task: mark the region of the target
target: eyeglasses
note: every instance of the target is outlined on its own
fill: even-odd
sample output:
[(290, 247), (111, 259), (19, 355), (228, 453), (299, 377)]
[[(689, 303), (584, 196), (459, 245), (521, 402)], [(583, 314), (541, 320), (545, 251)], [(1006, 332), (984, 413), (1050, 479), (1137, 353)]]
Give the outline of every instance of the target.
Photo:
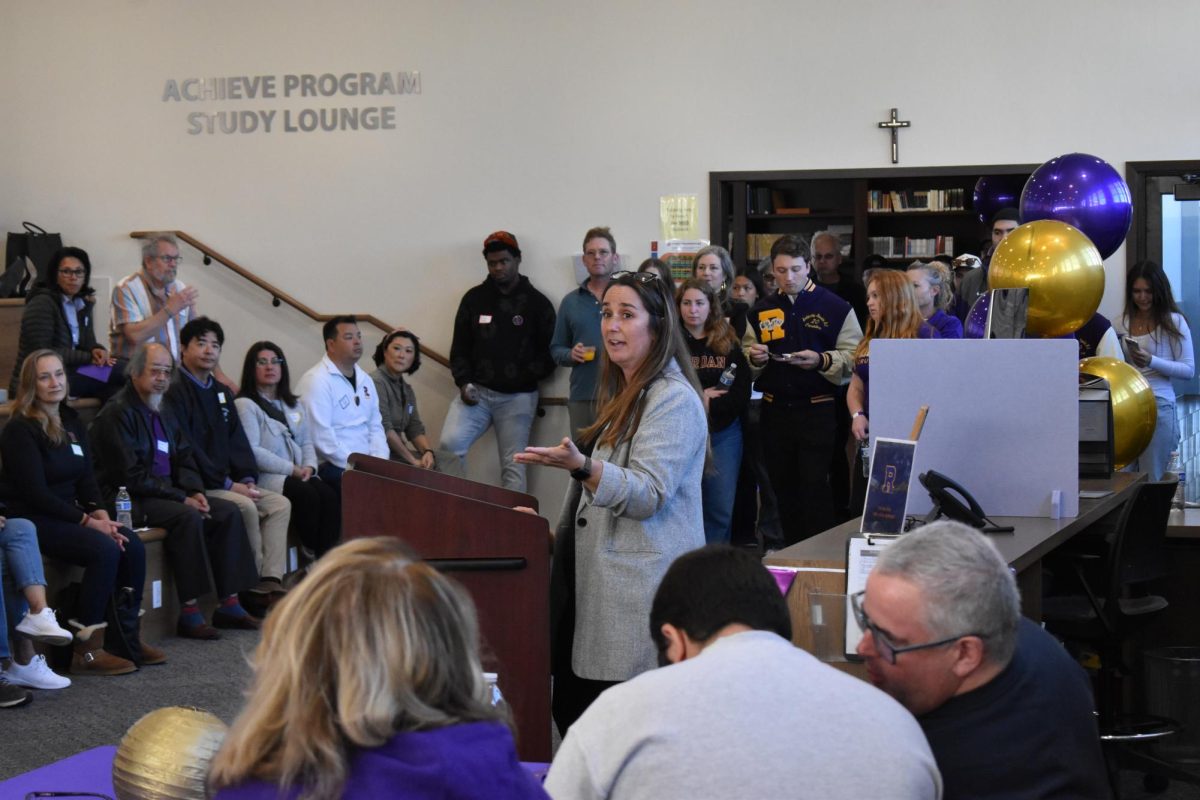
[(173, 374), (174, 369), (170, 367), (151, 366), (146, 369), (152, 374), (158, 376), (169, 377)]
[(283, 365), (286, 361), (282, 358), (274, 357), (276, 358), (260, 358), (256, 360), (257, 366), (262, 367)]
[(154, 257), (160, 261), (169, 265), (178, 265), (182, 260), (182, 255), (158, 255)]
[(611, 280), (620, 280), (627, 277), (637, 281), (643, 285), (647, 285), (659, 279), (658, 275), (649, 271), (644, 272), (622, 271), (616, 271), (610, 277)]
[(812, 255), (811, 260), (815, 261), (834, 260), (837, 255), (836, 253), (818, 253)]
[(85, 274), (85, 270), (82, 268), (60, 268), (57, 275), (69, 277), (81, 277)]
[(862, 607), (862, 598), (866, 592), (860, 591), (851, 595), (852, 610), (859, 627), (865, 632), (870, 631), (876, 649), (882, 658), (892, 665), (896, 664), (896, 657), (902, 653), (935, 648), (951, 644), (967, 636), (975, 636), (979, 638), (988, 638), (982, 634), (974, 633), (955, 636), (932, 642), (905, 646), (896, 646), (891, 641), (873, 622)]

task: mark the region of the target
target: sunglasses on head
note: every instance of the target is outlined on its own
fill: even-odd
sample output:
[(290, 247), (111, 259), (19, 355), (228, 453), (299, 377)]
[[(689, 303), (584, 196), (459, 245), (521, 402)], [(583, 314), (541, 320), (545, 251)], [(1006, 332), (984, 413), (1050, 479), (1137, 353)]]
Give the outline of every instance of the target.
[(638, 282), (644, 285), (648, 285), (660, 279), (658, 275), (650, 271), (644, 272), (636, 272), (635, 271), (619, 271), (615, 272), (610, 276), (611, 280), (620, 280), (625, 278), (629, 278)]

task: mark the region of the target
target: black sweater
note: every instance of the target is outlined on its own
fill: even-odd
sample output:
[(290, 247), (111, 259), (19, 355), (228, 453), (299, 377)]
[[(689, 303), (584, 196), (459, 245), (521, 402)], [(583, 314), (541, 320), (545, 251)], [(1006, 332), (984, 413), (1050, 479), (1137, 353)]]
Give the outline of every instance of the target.
[(74, 523), (79, 523), (85, 513), (101, 508), (101, 496), (95, 479), (88, 445), (82, 424), (73, 410), (63, 404), (61, 418), (68, 440), (60, 445), (53, 444), (36, 421), (15, 415), (0, 432), (0, 455), (4, 461), (0, 490), (11, 516), (39, 515)]
[(62, 304), (63, 294), (56, 288), (48, 288), (40, 283), (29, 295), (22, 315), (17, 356), (9, 386), (10, 397), (15, 395), (21, 367), (26, 356), (37, 349), (48, 348), (55, 350), (60, 356), (65, 367), (73, 369), (92, 363), (92, 349), (98, 346), (93, 327), (94, 295), (88, 295), (77, 313), (79, 329), (79, 346), (73, 345), (70, 328)]
[(258, 470), (255, 458), (241, 425), (230, 389), (212, 378), (207, 388), (199, 386), (181, 367), (166, 394), (164, 404), (170, 407), (190, 444), (206, 489), (225, 489), (226, 477), (235, 482), (249, 479), (257, 482)]
[(474, 383), (502, 393), (535, 392), (538, 382), (551, 374), (556, 366), (550, 354), (550, 345), (556, 321), (554, 306), (522, 275), (516, 287), (507, 295), (500, 292), (490, 277), (463, 296), (456, 316), (450, 358), (452, 375), (457, 386)]
[(731, 362), (737, 365), (733, 385), (726, 394), (709, 401), (708, 419), (710, 432), (722, 431), (744, 414), (749, 402), (751, 383), (750, 369), (739, 345), (735, 342), (727, 355), (720, 355), (710, 348), (706, 339), (696, 339), (685, 329), (683, 334), (692, 357), (692, 365), (703, 389), (718, 387), (720, 376)]

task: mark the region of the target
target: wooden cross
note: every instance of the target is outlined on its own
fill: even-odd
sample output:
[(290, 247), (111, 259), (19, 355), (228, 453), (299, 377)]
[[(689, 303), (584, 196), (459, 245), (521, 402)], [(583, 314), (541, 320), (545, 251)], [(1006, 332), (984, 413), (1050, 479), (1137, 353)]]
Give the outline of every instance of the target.
[(910, 121), (904, 121), (898, 120), (898, 111), (895, 107), (890, 110), (890, 120), (877, 123), (878, 127), (882, 129), (889, 129), (891, 134), (891, 160), (893, 164), (898, 163), (898, 129), (902, 128), (906, 128), (910, 126)]

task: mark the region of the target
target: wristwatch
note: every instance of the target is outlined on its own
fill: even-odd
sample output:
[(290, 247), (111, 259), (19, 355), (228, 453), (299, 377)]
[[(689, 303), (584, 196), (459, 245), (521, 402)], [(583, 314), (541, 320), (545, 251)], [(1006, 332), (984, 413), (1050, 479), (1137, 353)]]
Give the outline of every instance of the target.
[(585, 456), (585, 460), (580, 468), (573, 470), (569, 473), (570, 477), (579, 481), (584, 481), (591, 477), (592, 471), (592, 458)]

